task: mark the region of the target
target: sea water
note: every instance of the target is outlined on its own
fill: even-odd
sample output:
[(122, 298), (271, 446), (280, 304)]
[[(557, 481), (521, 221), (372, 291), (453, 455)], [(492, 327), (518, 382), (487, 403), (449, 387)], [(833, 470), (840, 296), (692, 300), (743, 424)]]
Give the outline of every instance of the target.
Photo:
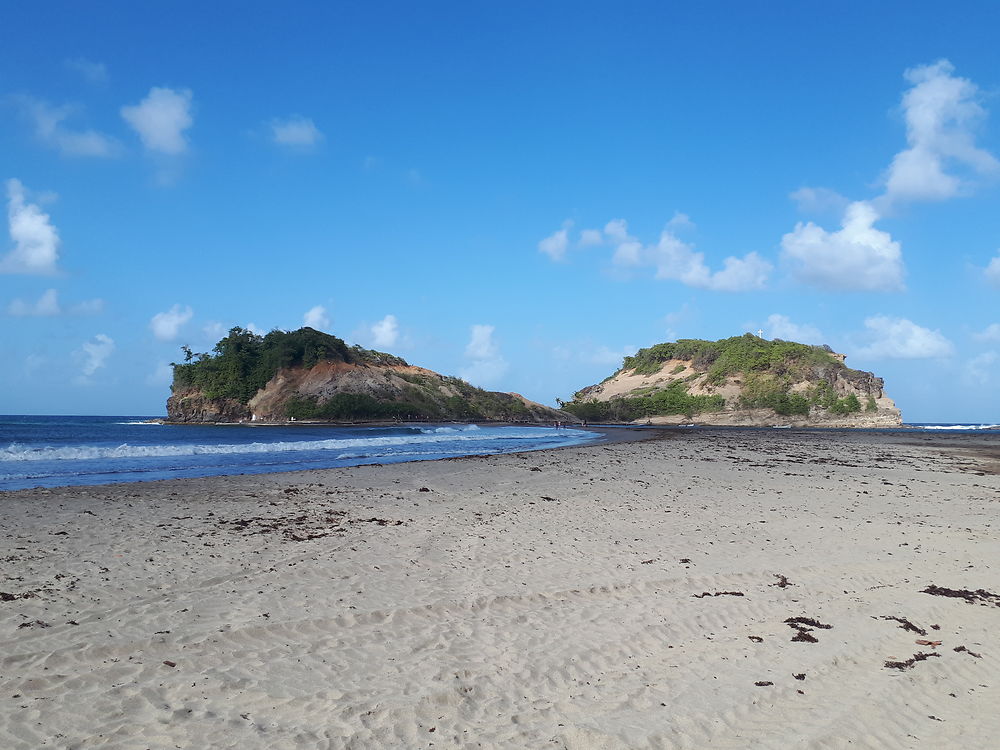
[(45, 416), (0, 416), (0, 490), (145, 481), (171, 478), (263, 473), (516, 452), (582, 444), (599, 438), (596, 433), (569, 428), (459, 424), (405, 424), (380, 426), (283, 425), (279, 426), (221, 425), (166, 425), (149, 422), (149, 417)]

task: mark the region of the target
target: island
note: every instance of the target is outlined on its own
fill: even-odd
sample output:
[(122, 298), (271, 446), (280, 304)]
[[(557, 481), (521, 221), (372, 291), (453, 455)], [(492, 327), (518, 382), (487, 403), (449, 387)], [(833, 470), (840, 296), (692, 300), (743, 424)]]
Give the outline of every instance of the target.
[(884, 380), (871, 373), (846, 367), (845, 355), (836, 353), (829, 346), (815, 346), (777, 339), (768, 340), (749, 333), (716, 341), (684, 339), (648, 347), (625, 359), (621, 367), (602, 382), (577, 391), (569, 402), (559, 402), (564, 410), (590, 422), (767, 426), (866, 427), (890, 427), (902, 425), (901, 413), (884, 391)]
[(494, 392), (475, 387), (461, 379), (411, 365), (398, 356), (346, 344), (342, 339), (306, 326), (294, 331), (274, 330), (263, 336), (236, 326), (207, 353), (197, 353), (184, 346), (185, 362), (173, 364), (173, 380), (167, 404), (167, 423), (242, 423), (424, 421), (489, 421), (547, 423), (580, 421), (572, 415), (531, 401), (518, 394)]

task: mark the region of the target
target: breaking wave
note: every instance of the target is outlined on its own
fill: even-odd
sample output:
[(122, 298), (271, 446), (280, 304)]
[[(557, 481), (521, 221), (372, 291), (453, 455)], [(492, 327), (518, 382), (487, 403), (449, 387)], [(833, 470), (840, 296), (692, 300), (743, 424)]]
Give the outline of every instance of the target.
[[(426, 429), (415, 435), (362, 438), (329, 439), (229, 444), (130, 445), (126, 443), (115, 446), (83, 446), (39, 447), (13, 443), (0, 450), (0, 462), (119, 459), (130, 458), (149, 458), (204, 455), (285, 453), (307, 451), (333, 451), (356, 453), (358, 457), (370, 455), (372, 449), (394, 446), (426, 445), (430, 446), (443, 443), (505, 441), (518, 440), (536, 442), (545, 439), (536, 431), (511, 429), (493, 434), (471, 425), (466, 427)], [(582, 440), (592, 437), (590, 433), (574, 430), (563, 430), (558, 437), (562, 440), (568, 438)]]

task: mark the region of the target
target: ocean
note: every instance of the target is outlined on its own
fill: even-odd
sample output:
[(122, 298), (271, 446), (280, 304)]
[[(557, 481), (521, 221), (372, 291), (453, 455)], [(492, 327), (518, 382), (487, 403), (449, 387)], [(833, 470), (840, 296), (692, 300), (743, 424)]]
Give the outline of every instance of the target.
[(149, 416), (0, 416), (0, 490), (147, 481), (172, 478), (264, 473), (378, 463), (388, 463), (524, 451), (583, 444), (601, 438), (597, 433), (569, 428), (459, 424), (406, 424), (386, 426), (289, 425), (285, 426), (213, 425), (167, 425), (148, 423)]

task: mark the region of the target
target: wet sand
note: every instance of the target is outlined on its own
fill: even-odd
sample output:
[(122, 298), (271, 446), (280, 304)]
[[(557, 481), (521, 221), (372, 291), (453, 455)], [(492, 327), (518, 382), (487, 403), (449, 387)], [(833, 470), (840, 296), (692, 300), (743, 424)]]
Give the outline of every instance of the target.
[(502, 456), (280, 474), (0, 493), (0, 748), (358, 748), (391, 747), (736, 748), (987, 748), (1000, 746), (1000, 543), (996, 529), (1000, 484), (995, 441), (983, 436), (895, 433), (674, 429), (652, 439)]

